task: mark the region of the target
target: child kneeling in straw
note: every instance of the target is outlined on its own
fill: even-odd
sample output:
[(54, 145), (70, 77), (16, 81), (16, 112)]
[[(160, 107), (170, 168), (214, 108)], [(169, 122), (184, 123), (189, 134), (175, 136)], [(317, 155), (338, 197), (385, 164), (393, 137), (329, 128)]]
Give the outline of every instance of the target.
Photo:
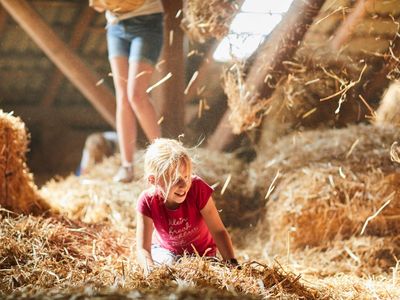
[(217, 248), (225, 261), (233, 265), (237, 265), (231, 240), (229, 235), (221, 219), (211, 196), (213, 190), (205, 181), (192, 173), (192, 161), (186, 148), (177, 141), (172, 139), (158, 138), (148, 148), (145, 154), (145, 175), (151, 187), (140, 194), (137, 205), (137, 255), (138, 261), (147, 274), (154, 265), (171, 264), (184, 254), (198, 254), (202, 256), (215, 257)]

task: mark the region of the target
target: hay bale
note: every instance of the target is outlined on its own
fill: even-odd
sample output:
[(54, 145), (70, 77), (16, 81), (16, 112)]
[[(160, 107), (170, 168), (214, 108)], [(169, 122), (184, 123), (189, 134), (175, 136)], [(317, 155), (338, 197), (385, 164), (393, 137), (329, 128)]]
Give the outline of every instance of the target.
[(384, 272), (390, 274), (395, 266), (397, 262), (396, 258), (400, 256), (400, 240), (399, 236), (387, 237), (380, 237), (365, 236), (361, 237), (352, 237), (347, 240), (339, 240), (330, 242), (327, 246), (307, 249), (300, 251), (291, 254), (291, 260), (298, 264), (305, 274), (311, 274), (325, 277), (330, 276), (334, 276), (339, 273), (361, 276), (364, 274), (381, 274)]
[(135, 206), (136, 200), (140, 194), (148, 185), (143, 181), (143, 152), (137, 152), (135, 158), (134, 181), (128, 184), (124, 184), (112, 181), (112, 177), (118, 169), (120, 165), (120, 159), (118, 155), (107, 158), (95, 166), (82, 176), (71, 175), (65, 178), (56, 178), (48, 182), (40, 189), (40, 193), (47, 201), (52, 209), (73, 220), (79, 220), (87, 223), (94, 224), (100, 222), (107, 222), (122, 231), (135, 225)]
[(21, 213), (42, 213), (48, 209), (48, 205), (39, 194), (36, 185), (34, 184), (33, 177), (26, 164), (26, 157), (27, 147), (29, 140), (26, 130), (25, 125), (20, 118), (16, 117), (9, 113), (6, 113), (0, 110), (0, 205), (5, 208), (14, 212)]
[(212, 0), (208, 1), (196, 0), (188, 0), (184, 2), (182, 26), (191, 40), (202, 43), (211, 38), (215, 38), (220, 39), (224, 37), (228, 34), (230, 25), (231, 22), (238, 10), (242, 1), (240, 0)]
[(270, 229), (270, 237), (274, 251), (287, 248), (288, 235), (291, 237), (291, 247), (296, 248), (325, 245), (329, 241), (336, 239), (347, 239), (356, 234), (360, 234), (367, 219), (377, 211), (389, 200), (386, 208), (364, 228), (363, 234), (378, 236), (391, 236), (399, 233), (400, 221), (396, 216), (400, 215), (400, 205), (399, 190), (400, 177), (397, 165), (390, 160), (390, 145), (400, 137), (395, 127), (378, 127), (361, 125), (339, 130), (319, 130), (306, 132), (299, 135), (295, 134), (282, 138), (279, 142), (263, 153), (251, 165), (250, 184), (254, 186), (260, 197), (266, 195), (271, 184), (275, 187), (268, 197), (266, 222), (261, 227)]
[(379, 106), (376, 112), (375, 124), (381, 125), (384, 124), (391, 124), (395, 126), (400, 126), (400, 114), (399, 110), (400, 106), (400, 82), (395, 80), (388, 88), (385, 92), (383, 96)]
[(262, 208), (263, 202), (256, 198), (252, 190), (248, 188), (247, 183), (248, 174), (247, 173), (247, 165), (232, 153), (222, 153), (201, 148), (194, 149), (195, 168), (194, 172), (206, 180), (214, 189), (213, 197), (218, 208), (225, 225), (231, 227), (241, 227), (243, 228), (255, 225), (258, 219), (264, 212)]

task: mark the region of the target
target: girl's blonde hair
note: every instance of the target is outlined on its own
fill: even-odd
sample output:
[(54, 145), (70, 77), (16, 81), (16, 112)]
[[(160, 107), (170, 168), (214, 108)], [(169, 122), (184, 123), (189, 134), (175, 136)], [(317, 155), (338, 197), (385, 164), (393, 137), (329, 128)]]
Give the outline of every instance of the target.
[(192, 167), (192, 161), (186, 148), (179, 142), (173, 139), (161, 138), (157, 138), (147, 149), (144, 158), (144, 171), (147, 178), (152, 175), (155, 179), (156, 184), (162, 180), (166, 188), (164, 192), (165, 193), (164, 198), (168, 195), (169, 191), (173, 184), (175, 184), (180, 175), (179, 172), (181, 166), (185, 166), (191, 173)]

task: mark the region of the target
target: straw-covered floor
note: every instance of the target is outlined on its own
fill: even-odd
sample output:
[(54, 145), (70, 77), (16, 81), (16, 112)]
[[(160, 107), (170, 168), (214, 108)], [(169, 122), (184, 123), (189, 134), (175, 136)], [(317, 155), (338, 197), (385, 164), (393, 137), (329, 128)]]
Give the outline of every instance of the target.
[[(135, 181), (130, 184), (113, 183), (110, 179), (119, 165), (119, 156), (109, 158), (82, 177), (70, 176), (49, 181), (38, 193), (51, 207), (51, 212), (41, 216), (14, 213), (4, 209), (0, 211), (0, 289), (2, 298), (43, 299), (55, 298), (154, 299), (211, 299), (252, 298), (325, 299), (393, 298), (400, 297), (397, 259), (400, 245), (396, 230), (397, 218), (395, 196), (389, 197), (395, 189), (397, 163), (390, 161), (390, 146), (397, 138), (396, 129), (388, 127), (355, 126), (347, 129), (318, 131), (292, 135), (259, 154), (257, 160), (250, 165), (243, 163), (232, 154), (215, 153), (202, 149), (193, 149), (197, 163), (197, 173), (215, 187), (214, 197), (223, 218), (229, 227), (242, 268), (232, 268), (215, 261), (208, 261), (198, 257), (185, 257), (177, 265), (155, 269), (147, 278), (135, 262), (135, 199), (146, 185), (142, 178), (142, 151), (136, 156)], [(390, 199), (378, 216), (369, 221), (362, 235), (360, 233), (369, 217)], [(347, 223), (345, 231), (340, 224), (344, 219)], [(321, 242), (315, 242), (314, 236), (319, 234)], [(302, 244), (302, 235), (309, 244)]]

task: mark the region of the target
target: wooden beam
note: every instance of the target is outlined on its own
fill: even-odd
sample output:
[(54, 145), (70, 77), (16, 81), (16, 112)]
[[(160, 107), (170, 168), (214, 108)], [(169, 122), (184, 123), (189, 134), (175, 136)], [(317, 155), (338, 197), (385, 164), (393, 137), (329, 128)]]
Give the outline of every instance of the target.
[[(70, 49), (76, 50), (79, 46), (87, 30), (86, 30), (93, 19), (96, 13), (93, 9), (86, 5), (83, 9), (83, 11), (80, 16), (78, 21), (75, 25), (69, 43)], [(42, 100), (42, 105), (47, 106), (51, 106), (55, 99), (62, 83), (64, 78), (63, 74), (59, 70), (55, 70), (51, 77), (51, 82), (47, 87), (46, 91)]]
[(207, 143), (207, 149), (215, 151), (222, 151), (226, 150), (229, 146), (231, 144), (235, 141), (238, 136), (233, 134), (229, 119), (230, 113), (229, 108), (222, 117), (212, 135), (208, 138)]
[(368, 4), (376, 0), (358, 0), (355, 4), (353, 11), (349, 14), (336, 31), (333, 38), (330, 43), (331, 48), (335, 51), (339, 50), (347, 42), (359, 23), (360, 23), (365, 16), (367, 12), (367, 8)]
[(7, 104), (2, 106), (3, 112), (14, 112), (14, 115), (20, 117), (27, 124), (46, 122), (46, 120), (51, 119), (70, 127), (75, 128), (104, 128), (104, 130), (109, 130), (108, 125), (102, 117), (90, 106), (80, 106), (80, 105), (57, 107), (46, 107), (34, 105), (21, 105), (19, 104), (15, 105)]
[(0, 35), (2, 34), (6, 26), (7, 20), (7, 15), (5, 11), (1, 6), (0, 8)]
[(96, 83), (101, 79), (94, 72), (90, 70), (80, 58), (71, 50), (67, 44), (60, 39), (57, 35), (46, 23), (34, 9), (24, 0), (0, 0), (2, 5), (15, 20), (36, 43), (66, 76), (92, 104), (108, 122), (114, 127), (115, 125), (115, 102), (114, 97), (110, 90), (103, 85), (97, 86)]
[[(269, 98), (275, 89), (275, 85), (282, 77), (287, 75), (288, 70), (284, 68), (283, 62), (291, 59), (300, 45), (308, 29), (319, 12), (325, 0), (294, 0), (289, 9), (275, 29), (263, 43), (257, 51), (257, 54), (251, 66), (246, 79), (246, 85), (250, 92), (260, 95), (263, 98)], [(215, 132), (210, 138), (208, 142), (208, 148), (216, 150), (222, 150), (227, 146), (219, 141), (218, 135), (228, 142), (234, 140), (234, 135), (230, 126), (226, 127), (225, 123), (229, 118), (229, 111), (227, 111), (221, 120)]]
[(246, 81), (246, 85), (256, 93), (260, 94), (264, 98), (269, 98), (275, 89), (275, 85), (282, 77), (287, 75), (288, 71), (284, 66), (283, 62), (291, 60), (299, 47), (307, 31), (311, 25), (314, 19), (318, 14), (325, 0), (294, 0), (289, 9), (275, 29), (263, 43), (258, 50), (258, 54), (250, 68)]
[(163, 64), (165, 74), (171, 73), (173, 76), (159, 87), (164, 90), (162, 94), (163, 99), (161, 109), (161, 114), (164, 119), (162, 124), (163, 130), (163, 135), (175, 138), (184, 132), (184, 91), (185, 73), (184, 69), (185, 62), (184, 58), (183, 39), (184, 35), (180, 25), (182, 17), (182, 6), (182, 0), (169, 1), (167, 0), (162, 0), (165, 12), (164, 31), (164, 44), (162, 58), (166, 62)]

